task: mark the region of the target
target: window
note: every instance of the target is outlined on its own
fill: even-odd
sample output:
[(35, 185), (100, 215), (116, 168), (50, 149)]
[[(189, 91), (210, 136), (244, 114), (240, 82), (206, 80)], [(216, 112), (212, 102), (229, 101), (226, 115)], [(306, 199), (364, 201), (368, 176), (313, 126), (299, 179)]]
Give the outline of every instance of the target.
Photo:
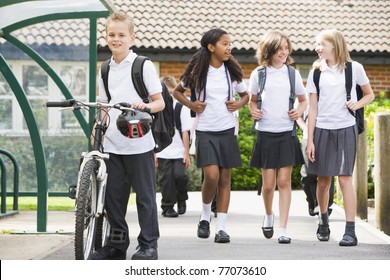
[[(47, 109), (45, 108), (45, 104), (47, 100), (48, 94), (48, 77), (44, 71), (40, 67), (33, 65), (22, 65), (22, 80), (23, 88), (26, 93), (35, 116), (38, 127), (42, 129), (48, 129), (48, 120)], [(23, 123), (23, 129), (28, 129), (25, 120)]]
[(309, 73), (312, 67), (312, 65), (308, 64), (298, 64), (297, 63), (296, 68), (300, 73), (303, 80), (304, 84), (306, 84)]
[(0, 130), (8, 129), (12, 129), (12, 92), (8, 84), (5, 80), (4, 76), (0, 72), (0, 121), (1, 119), (0, 126)]
[[(48, 109), (45, 105), (48, 100), (63, 100), (64, 97), (56, 85), (41, 67), (31, 61), (25, 60), (23, 61), (9, 61), (11, 67), (14, 74), (23, 88), (29, 101), (38, 126), (43, 134), (47, 133), (51, 135), (61, 132), (68, 134), (82, 134), (82, 130), (77, 120), (72, 111), (62, 111), (57, 108), (52, 108)], [(23, 113), (13, 93), (3, 75), (0, 74), (0, 135), (28, 135), (27, 125), (24, 119)], [(53, 69), (60, 77), (74, 98), (80, 100), (86, 100), (88, 88), (88, 62), (84, 61), (80, 62), (52, 61)], [(84, 116), (87, 117), (87, 112), (83, 112)]]
[[(86, 99), (86, 82), (87, 78), (86, 71), (86, 66), (72, 66), (66, 65), (61, 67), (60, 72), (60, 77), (75, 99), (85, 101)], [(61, 129), (74, 128), (79, 128), (80, 126), (72, 111), (61, 111)], [(82, 112), (86, 118), (86, 111), (82, 111)]]

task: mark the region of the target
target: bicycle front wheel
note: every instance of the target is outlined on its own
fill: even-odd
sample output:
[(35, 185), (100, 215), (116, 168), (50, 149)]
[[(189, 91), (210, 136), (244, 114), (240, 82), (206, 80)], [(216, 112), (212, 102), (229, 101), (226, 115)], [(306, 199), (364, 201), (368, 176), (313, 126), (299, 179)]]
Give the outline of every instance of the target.
[(103, 216), (102, 214), (97, 220), (95, 242), (94, 242), (96, 250), (100, 248), (105, 246), (109, 237), (110, 231), (110, 227), (111, 229), (108, 219), (107, 214), (104, 210)]
[(98, 195), (98, 188), (96, 176), (96, 169), (98, 165), (95, 160), (90, 160), (85, 164), (81, 174), (79, 184), (78, 193), (76, 201), (76, 209), (75, 240), (75, 260), (86, 260), (90, 258), (95, 249), (96, 227), (98, 218), (96, 214)]

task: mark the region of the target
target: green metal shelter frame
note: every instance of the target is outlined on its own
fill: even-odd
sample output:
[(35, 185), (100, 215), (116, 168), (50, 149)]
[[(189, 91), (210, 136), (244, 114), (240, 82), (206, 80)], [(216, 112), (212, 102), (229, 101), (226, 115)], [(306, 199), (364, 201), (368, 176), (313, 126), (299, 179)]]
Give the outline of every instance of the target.
[[(89, 66), (89, 100), (92, 102), (96, 100), (96, 74), (97, 52), (97, 19), (108, 16), (111, 12), (115, 11), (114, 5), (108, 0), (2, 0), (0, 3), (0, 36), (26, 54), (41, 67), (56, 84), (66, 99), (72, 98), (72, 95), (60, 78), (45, 60), (36, 52), (30, 47), (11, 35), (13, 31), (38, 23), (55, 20), (72, 19), (90, 19)], [(37, 123), (30, 104), (23, 88), (17, 80), (5, 58), (0, 53), (0, 72), (2, 73), (14, 94), (20, 106), (27, 125), (32, 143), (36, 166), (37, 176), (37, 232), (46, 232), (48, 207), (47, 203), (48, 193), (48, 181), (46, 163), (42, 142)], [(90, 129), (88, 125), (93, 119), (93, 111), (89, 113), (89, 119), (88, 124), (80, 112), (73, 111), (86, 136), (89, 137)]]

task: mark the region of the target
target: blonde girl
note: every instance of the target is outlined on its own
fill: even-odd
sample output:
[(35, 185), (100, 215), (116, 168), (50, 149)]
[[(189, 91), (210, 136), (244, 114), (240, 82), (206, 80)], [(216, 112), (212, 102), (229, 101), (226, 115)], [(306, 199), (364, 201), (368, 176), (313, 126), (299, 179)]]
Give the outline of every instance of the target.
[[(323, 31), (317, 35), (315, 52), (319, 55), (319, 60), (315, 65), (320, 70), (319, 95), (313, 80), (314, 69), (309, 73), (307, 86), (307, 90), (310, 94), (310, 101), (308, 121), (308, 137), (306, 153), (309, 161), (308, 166), (308, 173), (318, 175), (317, 190), (317, 198), (320, 210), (320, 218), (316, 237), (321, 241), (329, 241), (330, 235), (328, 212), (329, 190), (332, 176), (338, 176), (338, 180), (343, 196), (346, 221), (345, 232), (342, 239), (339, 243), (340, 246), (356, 246), (358, 242), (355, 230), (356, 198), (352, 183), (352, 175), (355, 159), (358, 132), (355, 118), (351, 113), (371, 102), (375, 97), (363, 67), (360, 63), (351, 60), (347, 47), (347, 43), (340, 31), (332, 29)], [(351, 100), (346, 101), (345, 72), (347, 62), (352, 62), (352, 81)], [(357, 101), (356, 84), (360, 85), (364, 94), (363, 98)]]

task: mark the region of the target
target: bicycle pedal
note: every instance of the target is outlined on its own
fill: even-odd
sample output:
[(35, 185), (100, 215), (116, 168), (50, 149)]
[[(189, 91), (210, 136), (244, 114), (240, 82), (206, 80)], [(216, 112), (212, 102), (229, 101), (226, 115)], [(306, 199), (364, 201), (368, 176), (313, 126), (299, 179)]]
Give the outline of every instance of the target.
[(77, 187), (76, 185), (72, 185), (68, 187), (68, 197), (72, 199), (76, 199), (76, 191)]

